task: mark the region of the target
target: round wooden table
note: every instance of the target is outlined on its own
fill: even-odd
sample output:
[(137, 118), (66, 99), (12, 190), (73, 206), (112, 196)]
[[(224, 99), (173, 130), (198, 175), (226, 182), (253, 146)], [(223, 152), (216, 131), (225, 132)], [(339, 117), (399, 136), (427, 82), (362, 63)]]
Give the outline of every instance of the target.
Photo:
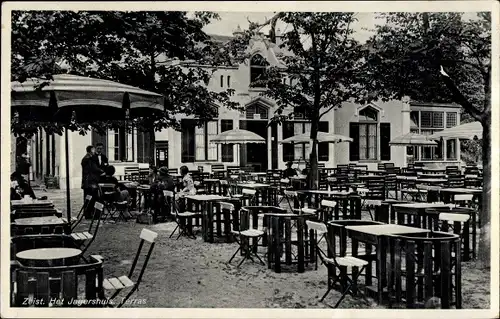
[(77, 263), (82, 252), (80, 249), (70, 248), (41, 248), (37, 249), (32, 249), (23, 251), (16, 254), (17, 259), (19, 259), (23, 265), (35, 267), (62, 266), (73, 265)]
[(18, 226), (37, 226), (58, 225), (62, 225), (66, 223), (64, 220), (58, 217), (54, 216), (44, 216), (40, 217), (20, 218), (19, 218), (14, 221), (14, 224)]

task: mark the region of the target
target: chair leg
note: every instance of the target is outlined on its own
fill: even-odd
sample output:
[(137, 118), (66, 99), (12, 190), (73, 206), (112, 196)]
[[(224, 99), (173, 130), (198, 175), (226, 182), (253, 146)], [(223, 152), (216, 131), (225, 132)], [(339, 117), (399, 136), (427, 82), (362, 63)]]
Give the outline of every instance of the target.
[(332, 290), (333, 286), (334, 285), (330, 285), (329, 279), (328, 281), (328, 288), (325, 294), (324, 294), (320, 300), (320, 302), (324, 302), (323, 301), (330, 292)]
[(364, 270), (365, 268), (365, 266), (364, 266), (357, 272), (356, 276), (353, 276), (352, 280), (349, 280), (349, 278), (347, 274), (347, 270), (343, 271), (343, 275), (348, 279), (349, 283), (347, 287), (342, 294), (341, 298), (338, 300), (334, 307), (335, 308), (337, 308), (345, 297), (348, 292), (349, 294), (349, 290), (353, 296), (355, 295), (354, 291), (351, 290), (351, 288), (357, 281), (357, 280)]
[(169, 238), (171, 238), (174, 234), (175, 232), (179, 227), (178, 223), (177, 225), (170, 235)]
[(228, 263), (232, 263), (231, 262), (237, 254), (241, 249), (241, 246), (240, 246), (230, 259), (228, 262)]

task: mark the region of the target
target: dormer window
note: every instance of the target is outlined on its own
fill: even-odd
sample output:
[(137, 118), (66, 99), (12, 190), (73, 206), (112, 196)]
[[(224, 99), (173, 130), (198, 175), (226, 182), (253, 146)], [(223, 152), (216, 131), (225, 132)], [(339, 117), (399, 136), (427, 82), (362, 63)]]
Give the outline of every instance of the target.
[(265, 80), (265, 73), (266, 69), (269, 65), (269, 63), (259, 54), (255, 54), (250, 60), (250, 86), (255, 87), (263, 88), (267, 85), (266, 84), (261, 82)]

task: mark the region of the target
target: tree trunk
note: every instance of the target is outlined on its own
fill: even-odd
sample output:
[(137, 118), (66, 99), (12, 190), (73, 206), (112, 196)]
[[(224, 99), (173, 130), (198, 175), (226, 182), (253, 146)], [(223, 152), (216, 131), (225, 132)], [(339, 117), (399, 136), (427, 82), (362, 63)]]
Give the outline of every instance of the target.
[(483, 127), (482, 163), (483, 161), (483, 183), (482, 204), (482, 208), (480, 212), (480, 219), (481, 225), (478, 251), (479, 267), (484, 268), (490, 268), (491, 237), (491, 208), (490, 204), (491, 190), (491, 151), (491, 118), (486, 116), (482, 123)]
[[(156, 166), (155, 145), (156, 141), (155, 138), (155, 134), (154, 121), (152, 121), (151, 126), (149, 129), (150, 148), (150, 152), (149, 157), (150, 163), (154, 163), (155, 167)], [(156, 86), (156, 81), (155, 77), (156, 73), (156, 69), (155, 52), (151, 50), (150, 55), (151, 73), (149, 78), (150, 80), (149, 89), (153, 92), (155, 92)]]
[(312, 190), (318, 189), (319, 178), (318, 169), (317, 147), (317, 143), (318, 121), (314, 119), (311, 124), (311, 133), (310, 138), (311, 136), (312, 144), (310, 158), (309, 163), (310, 161), (310, 169), (308, 173), (308, 185), (309, 189), (314, 189)]

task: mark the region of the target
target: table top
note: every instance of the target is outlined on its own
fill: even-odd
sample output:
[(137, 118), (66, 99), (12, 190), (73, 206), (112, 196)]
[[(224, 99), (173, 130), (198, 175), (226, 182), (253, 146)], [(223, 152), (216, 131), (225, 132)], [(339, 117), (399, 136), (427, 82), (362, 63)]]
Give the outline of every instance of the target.
[(426, 203), (420, 202), (418, 203), (394, 204), (393, 207), (396, 208), (412, 208), (419, 209), (436, 208), (448, 207), (452, 207), (456, 206), (452, 204), (436, 203)]
[(431, 231), (430, 230), (419, 228), (406, 226), (402, 225), (392, 224), (385, 224), (381, 225), (370, 225), (348, 226), (344, 227), (349, 230), (377, 236), (403, 234), (427, 233)]
[(16, 254), (16, 258), (31, 260), (51, 260), (69, 258), (80, 256), (79, 255), (83, 252), (79, 249), (71, 248), (40, 248), (38, 249), (32, 249), (20, 252)]
[(437, 178), (418, 178), (417, 177), (416, 182), (427, 183), (443, 183), (447, 182), (447, 179)]
[(150, 185), (146, 185), (142, 184), (144, 185), (140, 185), (136, 188), (139, 190), (148, 190), (150, 189)]
[(376, 175), (371, 174), (367, 175), (361, 175), (357, 177), (360, 179), (383, 179), (384, 177), (380, 175)]
[(417, 180), (417, 176), (407, 176), (397, 175), (396, 178), (398, 180)]
[(319, 190), (297, 190), (297, 193), (310, 194), (330, 195), (332, 195), (345, 196), (354, 194), (353, 192), (341, 191), (320, 190)]
[(424, 168), (426, 167), (422, 168), (422, 171), (435, 172), (446, 172), (446, 169), (440, 168)]
[(53, 202), (49, 200), (34, 200), (26, 201), (22, 199), (20, 200), (12, 200), (11, 203), (12, 206), (37, 206), (35, 205), (44, 206), (49, 206), (53, 205)]
[(251, 188), (264, 188), (269, 187), (272, 185), (261, 183), (238, 183), (237, 185), (238, 187)]
[(65, 224), (64, 220), (58, 217), (54, 216), (42, 216), (42, 217), (20, 218), (16, 219), (14, 222), (15, 225), (23, 226), (38, 225), (58, 225)]
[(220, 182), (220, 179), (207, 178), (202, 180), (205, 182)]
[(265, 176), (268, 174), (265, 172), (251, 172), (250, 175), (253, 176)]
[(218, 195), (202, 194), (198, 194), (200, 195), (188, 195), (184, 197), (191, 200), (200, 201), (212, 201), (225, 200), (230, 198), (228, 197)]
[(465, 194), (481, 194), (483, 190), (481, 189), (483, 188), (443, 188), (439, 191), (444, 192), (456, 193)]
[(307, 176), (303, 175), (300, 175), (296, 176), (290, 176), (289, 179), (299, 180), (303, 180), (307, 179)]
[(441, 178), (445, 178), (446, 176), (446, 174), (442, 173), (438, 173), (434, 174), (419, 174), (418, 177), (421, 178), (437, 179)]

